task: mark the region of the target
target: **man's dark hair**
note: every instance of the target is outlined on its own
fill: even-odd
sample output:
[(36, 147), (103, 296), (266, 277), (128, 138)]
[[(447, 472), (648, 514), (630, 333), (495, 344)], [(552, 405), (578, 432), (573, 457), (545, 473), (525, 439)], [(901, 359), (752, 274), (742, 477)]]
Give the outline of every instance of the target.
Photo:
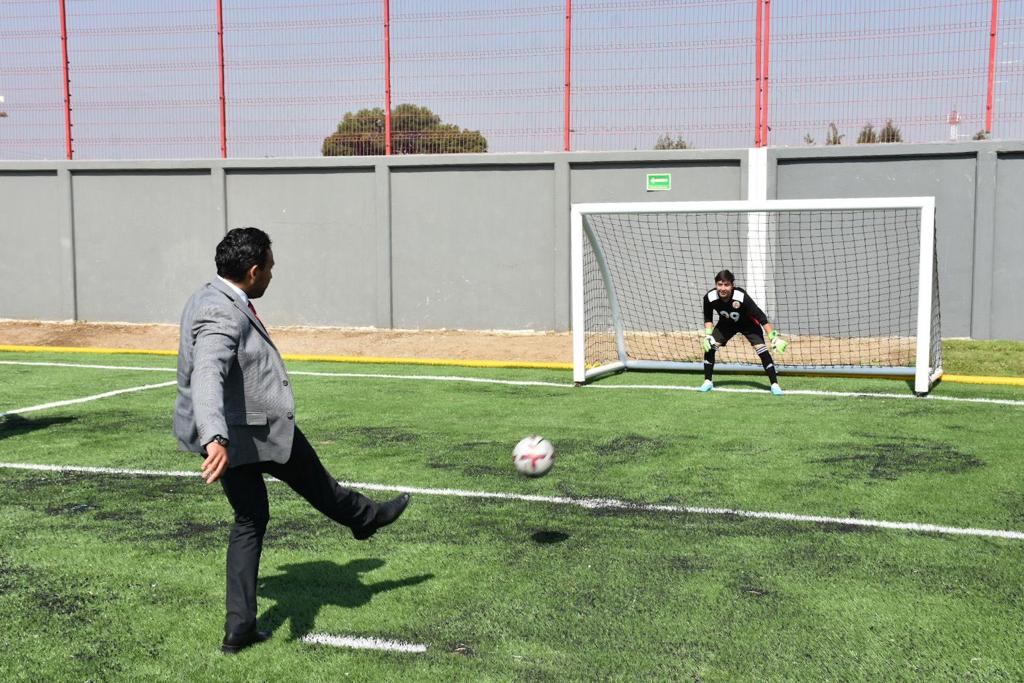
[(234, 282), (241, 282), (250, 268), (255, 265), (265, 266), (272, 241), (266, 233), (255, 227), (232, 228), (217, 246), (215, 260), (218, 275)]
[(715, 282), (723, 281), (732, 284), (734, 283), (734, 276), (732, 272), (726, 269), (725, 269), (718, 272), (715, 276)]

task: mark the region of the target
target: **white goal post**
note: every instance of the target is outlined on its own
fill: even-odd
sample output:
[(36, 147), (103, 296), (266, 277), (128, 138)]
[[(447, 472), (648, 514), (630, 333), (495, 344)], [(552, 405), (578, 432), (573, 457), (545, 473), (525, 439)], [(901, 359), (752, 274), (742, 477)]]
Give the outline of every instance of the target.
[[(701, 297), (714, 286), (714, 275), (725, 268), (736, 274), (736, 285), (745, 289), (790, 344), (787, 353), (773, 355), (780, 373), (893, 376), (913, 378), (915, 393), (925, 395), (942, 372), (934, 197), (572, 204), (571, 212), (571, 277), (574, 381), (579, 384), (622, 370), (701, 370), (704, 361), (699, 341), (704, 324)], [(761, 371), (760, 363), (742, 335), (738, 335), (718, 354), (715, 371)]]

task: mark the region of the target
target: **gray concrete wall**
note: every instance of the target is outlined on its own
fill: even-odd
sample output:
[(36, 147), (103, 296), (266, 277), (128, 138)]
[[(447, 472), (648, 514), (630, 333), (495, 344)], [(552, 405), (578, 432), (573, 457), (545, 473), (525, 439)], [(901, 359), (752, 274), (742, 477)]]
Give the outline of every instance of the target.
[[(213, 248), (228, 227), (256, 225), (268, 230), (275, 242), (275, 282), (260, 306), (261, 316), (277, 324), (433, 328), (566, 330), (569, 326), (569, 207), (571, 202), (741, 199), (747, 196), (747, 150), (641, 152), (155, 162), (0, 162), (0, 318), (148, 322), (175, 322), (187, 294), (213, 275)], [(1024, 143), (975, 142), (957, 144), (782, 148), (768, 150), (768, 198), (934, 195), (937, 199), (937, 229), (944, 336), (1024, 339), (1024, 322), (1012, 294), (1024, 286), (1024, 224)], [(671, 172), (672, 191), (647, 193), (646, 173)]]
[(72, 173), (74, 249), (77, 320), (124, 322), (175, 321), (180, 314), (181, 304), (195, 287), (194, 283), (206, 275), (204, 264), (210, 257), (209, 242), (218, 238), (210, 220), (215, 199), (209, 169), (161, 170), (86, 170)]
[[(260, 317), (288, 324), (314, 325), (383, 326), (377, 315), (376, 295), (378, 288), (377, 228), (375, 224), (375, 171), (371, 166), (359, 168), (325, 168), (303, 169), (275, 168), (251, 169), (226, 169), (226, 225), (230, 227), (253, 225), (266, 230), (273, 240), (275, 257), (274, 281), (269, 293), (260, 303)], [(210, 248), (203, 262), (210, 262)], [(288, 295), (277, 297), (278, 289)]]
[(1007, 339), (1024, 339), (1024, 303), (1017, 298), (1024, 289), (1024, 152), (998, 154), (995, 172), (995, 185), (994, 230), (987, 237), (982, 262), (991, 261), (991, 283), (987, 290), (986, 300), (977, 304), (989, 326), (986, 331), (985, 338)]
[(71, 230), (68, 224), (70, 197), (67, 172), (61, 175), (53, 168), (37, 170), (0, 171), (0, 295), (0, 317), (57, 320), (74, 318), (74, 266), (72, 258)]

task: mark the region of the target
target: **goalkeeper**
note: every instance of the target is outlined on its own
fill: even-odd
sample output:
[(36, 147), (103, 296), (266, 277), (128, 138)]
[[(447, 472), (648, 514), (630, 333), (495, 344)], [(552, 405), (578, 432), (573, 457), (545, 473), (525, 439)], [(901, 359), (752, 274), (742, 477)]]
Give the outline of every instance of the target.
[[(766, 335), (772, 348), (783, 354), (788, 344), (773, 328), (767, 317), (745, 290), (734, 285), (734, 275), (728, 270), (723, 270), (715, 275), (715, 288), (708, 291), (703, 298), (705, 328), (702, 333), (702, 347), (704, 351), (704, 369), (705, 379), (698, 391), (707, 392), (714, 388), (712, 379), (717, 348), (725, 345), (737, 333), (744, 334), (760, 358), (771, 384), (771, 391), (775, 396), (784, 394), (778, 383), (776, 368), (765, 340)], [(713, 314), (716, 310), (719, 315), (717, 325), (712, 324)]]

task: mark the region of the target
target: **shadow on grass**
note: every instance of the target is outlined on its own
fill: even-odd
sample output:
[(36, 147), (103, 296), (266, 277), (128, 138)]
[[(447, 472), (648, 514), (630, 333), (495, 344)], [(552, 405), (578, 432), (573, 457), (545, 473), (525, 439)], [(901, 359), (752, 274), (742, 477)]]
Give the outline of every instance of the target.
[(728, 378), (729, 379), (714, 379), (715, 388), (722, 387), (737, 388), (744, 387), (756, 389), (761, 389), (766, 391), (770, 391), (770, 384), (766, 378), (760, 381), (752, 379), (748, 380)]
[(385, 562), (379, 559), (358, 559), (341, 565), (328, 561), (314, 561), (284, 565), (282, 574), (260, 578), (258, 595), (275, 600), (276, 604), (264, 612), (260, 620), (260, 627), (273, 632), (290, 620), (290, 638), (295, 640), (311, 632), (318, 613), (325, 606), (356, 608), (366, 604), (378, 593), (416, 585), (433, 578), (433, 574), (418, 575), (399, 580), (363, 583), (361, 575), (384, 566)]
[(53, 426), (65, 424), (77, 420), (77, 417), (69, 416), (28, 419), (16, 414), (0, 416), (0, 439), (9, 438), (26, 434)]

